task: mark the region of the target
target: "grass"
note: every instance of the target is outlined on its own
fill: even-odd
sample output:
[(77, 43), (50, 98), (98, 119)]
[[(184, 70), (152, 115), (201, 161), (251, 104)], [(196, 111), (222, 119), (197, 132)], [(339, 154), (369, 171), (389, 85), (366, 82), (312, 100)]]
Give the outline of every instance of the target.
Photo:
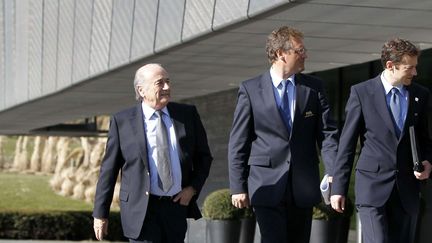
[(0, 211), (92, 211), (92, 204), (81, 201), (68, 198), (55, 194), (53, 190), (50, 188), (49, 183), (50, 176), (18, 174), (0, 172)]

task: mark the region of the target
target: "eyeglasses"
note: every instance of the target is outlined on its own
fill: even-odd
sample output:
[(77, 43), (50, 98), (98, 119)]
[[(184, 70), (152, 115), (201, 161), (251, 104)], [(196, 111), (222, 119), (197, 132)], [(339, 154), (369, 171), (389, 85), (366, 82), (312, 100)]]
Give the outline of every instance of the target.
[(303, 55), (306, 54), (307, 50), (305, 47), (301, 47), (303, 48), (296, 48), (298, 49), (291, 48), (295, 53), (299, 55)]

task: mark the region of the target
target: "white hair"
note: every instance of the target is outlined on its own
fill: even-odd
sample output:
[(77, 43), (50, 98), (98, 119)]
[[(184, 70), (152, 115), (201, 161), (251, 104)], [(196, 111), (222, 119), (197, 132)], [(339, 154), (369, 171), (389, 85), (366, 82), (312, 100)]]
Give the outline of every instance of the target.
[(151, 63), (143, 66), (138, 69), (135, 74), (134, 83), (135, 96), (136, 100), (141, 102), (143, 99), (138, 90), (138, 86), (142, 86), (146, 87), (146, 85), (148, 85), (146, 78), (147, 73), (149, 70), (154, 68), (157, 67), (164, 69), (162, 65), (158, 63)]

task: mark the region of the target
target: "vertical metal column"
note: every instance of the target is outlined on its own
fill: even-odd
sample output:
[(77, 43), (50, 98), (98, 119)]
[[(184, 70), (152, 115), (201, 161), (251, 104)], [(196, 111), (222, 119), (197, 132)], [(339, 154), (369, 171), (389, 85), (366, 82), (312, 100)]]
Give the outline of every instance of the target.
[(356, 213), (356, 223), (357, 239), (357, 243), (361, 243), (363, 242), (362, 238), (362, 234), (361, 223), (358, 213)]

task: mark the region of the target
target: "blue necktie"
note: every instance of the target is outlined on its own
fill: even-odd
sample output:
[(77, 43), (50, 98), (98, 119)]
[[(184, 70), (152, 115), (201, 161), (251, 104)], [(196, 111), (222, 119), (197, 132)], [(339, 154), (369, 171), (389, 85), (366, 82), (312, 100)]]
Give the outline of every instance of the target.
[(288, 133), (292, 132), (291, 131), (292, 125), (290, 108), (289, 104), (288, 91), (288, 85), (290, 85), (292, 83), (288, 80), (284, 81), (282, 81), (281, 84), (283, 85), (282, 90), (281, 102), (280, 109), (283, 120), (287, 128)]
[(391, 91), (390, 103), (389, 104), (391, 112), (393, 116), (393, 119), (395, 123), (395, 129), (398, 137), (399, 137), (403, 127), (403, 122), (401, 109), (401, 105), (399, 93), (400, 93), (398, 89), (396, 88), (392, 88)]

